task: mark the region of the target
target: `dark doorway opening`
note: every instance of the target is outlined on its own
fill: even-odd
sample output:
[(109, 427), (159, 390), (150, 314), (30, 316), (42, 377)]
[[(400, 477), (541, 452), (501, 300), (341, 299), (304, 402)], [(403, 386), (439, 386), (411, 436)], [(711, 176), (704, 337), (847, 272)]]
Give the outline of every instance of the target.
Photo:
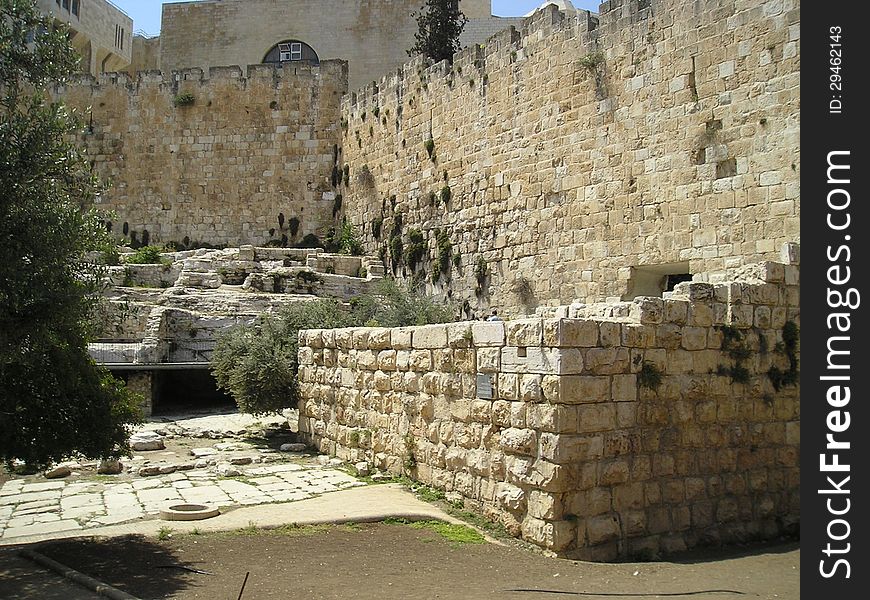
[(237, 407), (231, 396), (219, 389), (211, 372), (207, 369), (171, 370), (155, 371), (153, 383), (154, 389), (154, 396), (153, 414), (158, 415), (163, 414), (224, 412)]

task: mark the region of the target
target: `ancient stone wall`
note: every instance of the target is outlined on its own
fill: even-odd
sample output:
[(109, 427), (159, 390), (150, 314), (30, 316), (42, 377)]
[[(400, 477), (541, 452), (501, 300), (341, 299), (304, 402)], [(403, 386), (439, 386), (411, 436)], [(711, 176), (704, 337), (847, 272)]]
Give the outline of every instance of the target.
[(520, 31), (499, 33), (482, 46), (461, 51), (452, 66), (412, 61), (380, 81), (343, 98), (343, 158), (351, 175), (343, 192), (347, 214), (364, 235), (367, 252), (382, 254), (409, 277), (413, 230), (423, 236), (423, 258), (416, 261), (416, 275), (428, 282), (429, 289), (465, 301), (478, 316), (491, 304), (522, 315), (541, 305), (557, 305), (579, 300), (625, 299), (666, 290), (665, 277), (728, 269), (752, 261), (776, 259), (782, 243), (799, 241), (799, 65), (799, 0), (701, 0), (611, 0), (602, 4), (598, 16), (584, 11), (568, 16), (550, 7), (527, 19)]
[(300, 331), (300, 433), (324, 452), (410, 476), (426, 484), (450, 492), (502, 521), (513, 533), (564, 556), (610, 560), (618, 556), (652, 557), (700, 545), (771, 537), (794, 530), (799, 516), (799, 409), (797, 327), (800, 321), (798, 266), (762, 263), (744, 268), (735, 281), (715, 283), (682, 282), (668, 298), (640, 297), (631, 302), (576, 305), (561, 309), (562, 317), (462, 323), (393, 329), (364, 328)]
[(97, 208), (116, 212), (112, 232), (129, 240), (159, 242), (262, 245), (271, 240), (298, 243), (307, 234), (323, 235), (332, 222), (336, 196), (332, 180), (340, 136), (339, 98), (346, 90), (346, 63), (330, 60), (318, 66), (280, 67), (265, 65), (249, 67), (245, 74), (239, 67), (212, 68), (206, 76), (199, 68), (162, 75), (159, 71), (140, 72), (136, 78), (125, 74), (105, 74), (96, 79), (85, 76), (54, 92), (82, 114), (85, 128), (78, 138), (99, 176), (111, 184), (99, 200)]
[[(413, 14), (424, 4), (419, 0), (222, 0), (163, 4), (160, 59), (161, 69), (168, 70), (235, 64), (259, 64), (276, 44), (290, 40), (302, 41), (312, 47), (320, 59), (340, 59), (348, 61), (351, 88), (356, 88), (375, 80), (408, 60), (407, 50), (413, 45), (417, 24)], [(464, 43), (479, 43), (501, 23), (507, 28), (511, 21), (490, 16), (490, 0), (461, 0), (460, 7), (472, 21)]]
[(140, 71), (157, 70), (161, 70), (159, 62), (160, 48), (160, 37), (146, 37), (138, 34), (133, 37), (132, 61), (125, 71), (133, 75)]

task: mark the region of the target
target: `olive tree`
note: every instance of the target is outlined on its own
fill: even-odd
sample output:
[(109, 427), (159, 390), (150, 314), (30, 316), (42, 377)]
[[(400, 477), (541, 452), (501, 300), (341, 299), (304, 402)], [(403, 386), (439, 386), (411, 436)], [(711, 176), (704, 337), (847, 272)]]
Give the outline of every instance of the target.
[(61, 82), (75, 71), (78, 59), (68, 41), (67, 32), (38, 13), (33, 0), (0, 0), (0, 460), (9, 463), (18, 458), (34, 468), (77, 454), (92, 458), (120, 456), (129, 452), (127, 425), (139, 419), (136, 403), (125, 387), (93, 362), (86, 351), (101, 286), (101, 269), (83, 260), (86, 252), (104, 248), (108, 238), (100, 218), (84, 209), (92, 203), (99, 185), (72, 140), (78, 127), (76, 119), (62, 104), (52, 101), (45, 90), (54, 82)]

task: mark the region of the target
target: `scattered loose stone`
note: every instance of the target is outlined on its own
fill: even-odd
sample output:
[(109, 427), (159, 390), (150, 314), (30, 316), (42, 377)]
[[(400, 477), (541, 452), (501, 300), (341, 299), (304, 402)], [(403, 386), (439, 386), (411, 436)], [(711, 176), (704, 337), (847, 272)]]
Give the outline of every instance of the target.
[(158, 475), (160, 474), (160, 466), (154, 465), (147, 465), (142, 467), (138, 471), (138, 475), (142, 477), (146, 477)]
[(205, 458), (211, 456), (217, 455), (219, 451), (214, 448), (194, 448), (189, 451), (191, 455), (197, 458)]
[(229, 464), (234, 465), (244, 465), (252, 463), (252, 457), (239, 456), (241, 457), (233, 457), (229, 458)]
[(357, 471), (358, 475), (364, 477), (370, 475), (370, 468), (368, 462), (359, 462), (355, 463), (354, 467)]
[(219, 463), (215, 468), (215, 472), (222, 477), (235, 477), (241, 475), (240, 471), (233, 466), (228, 463)]
[(162, 437), (154, 432), (144, 431), (142, 432), (137, 432), (130, 437), (131, 448), (135, 451), (145, 451), (162, 450), (166, 448)]
[(48, 479), (54, 479), (68, 477), (71, 473), (71, 469), (67, 466), (58, 466), (44, 472), (44, 477)]
[(162, 474), (169, 474), (173, 473), (177, 470), (177, 466), (175, 465), (163, 465), (159, 467), (159, 473)]
[(119, 460), (115, 459), (103, 459), (99, 464), (97, 468), (97, 474), (120, 474), (123, 470), (123, 465)]
[(280, 451), (285, 452), (304, 452), (307, 448), (306, 444), (302, 443), (287, 443), (280, 446)]

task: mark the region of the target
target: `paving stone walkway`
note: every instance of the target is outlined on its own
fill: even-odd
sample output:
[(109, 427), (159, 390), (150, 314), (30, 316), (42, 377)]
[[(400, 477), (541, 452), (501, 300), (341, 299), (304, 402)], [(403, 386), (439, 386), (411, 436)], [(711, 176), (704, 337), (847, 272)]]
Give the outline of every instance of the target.
[(238, 467), (240, 475), (236, 477), (220, 477), (212, 470), (193, 470), (117, 483), (104, 481), (47, 481), (31, 483), (21, 479), (7, 481), (0, 489), (0, 538), (5, 541), (11, 538), (72, 530), (80, 530), (141, 519), (157, 518), (160, 509), (172, 502), (206, 503), (220, 507), (228, 507), (303, 500), (320, 494), (365, 484), (344, 472), (317, 464), (287, 463)]

